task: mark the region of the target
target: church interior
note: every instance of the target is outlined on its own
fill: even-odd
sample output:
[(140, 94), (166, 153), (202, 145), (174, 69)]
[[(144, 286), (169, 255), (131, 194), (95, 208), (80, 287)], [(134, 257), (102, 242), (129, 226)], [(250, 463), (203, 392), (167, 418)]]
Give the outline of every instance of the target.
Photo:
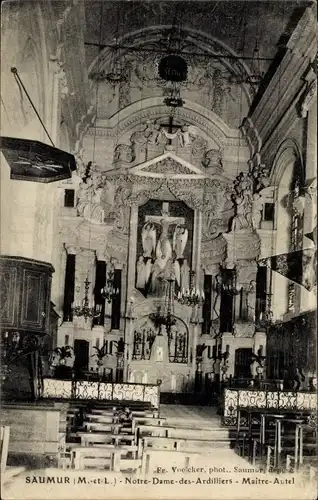
[[(25, 495), (25, 477), (70, 476), (80, 471), (129, 476), (129, 482), (149, 476), (151, 467), (172, 462), (184, 467), (210, 460), (215, 464), (258, 468), (266, 474), (297, 473), (307, 486), (317, 479), (316, 435), (317, 389), (316, 351), (317, 117), (317, 37), (316, 3), (307, 0), (209, 1), (22, 0), (2, 4), (1, 91), (1, 408), (1, 462), (6, 498), (20, 486)], [(297, 489), (293, 483), (289, 499)]]

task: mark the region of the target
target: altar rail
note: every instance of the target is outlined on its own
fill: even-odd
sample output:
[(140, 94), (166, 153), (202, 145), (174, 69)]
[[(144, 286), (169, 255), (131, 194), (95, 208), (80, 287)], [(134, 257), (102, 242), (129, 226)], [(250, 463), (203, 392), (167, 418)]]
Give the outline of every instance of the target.
[(313, 412), (317, 411), (317, 393), (307, 392), (277, 391), (233, 389), (224, 389), (224, 398), (223, 425), (230, 426), (237, 424), (237, 414), (238, 408), (258, 408), (266, 410), (270, 409), (292, 411), (296, 410), (313, 411)]
[(104, 382), (64, 380), (51, 378), (43, 378), (43, 388), (41, 396), (44, 398), (69, 399), (108, 401), (135, 401), (150, 402), (155, 409), (159, 409), (160, 395), (160, 388), (158, 385), (148, 384), (126, 383), (114, 383)]

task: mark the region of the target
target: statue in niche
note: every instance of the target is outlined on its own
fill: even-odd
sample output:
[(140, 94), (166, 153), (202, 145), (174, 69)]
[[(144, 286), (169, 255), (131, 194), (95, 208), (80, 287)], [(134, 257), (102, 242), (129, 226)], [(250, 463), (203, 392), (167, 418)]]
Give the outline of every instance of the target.
[(181, 267), (180, 274), (180, 288), (185, 291), (189, 290), (190, 286), (190, 268), (188, 264), (187, 259), (184, 259), (183, 263)]
[(155, 225), (149, 222), (146, 222), (143, 227), (141, 232), (142, 240), (143, 252), (143, 256), (146, 258), (151, 258), (152, 256), (153, 251), (155, 251), (156, 245), (156, 232)]
[(259, 229), (262, 218), (262, 209), (263, 211), (264, 202), (261, 196), (257, 193), (256, 192), (253, 196), (252, 203), (251, 218), (251, 222), (253, 230), (255, 230)]
[(114, 163), (122, 162), (127, 163), (132, 163), (135, 159), (135, 155), (134, 150), (132, 145), (122, 144), (120, 144), (116, 146), (114, 153)]
[(185, 258), (183, 254), (187, 243), (188, 237), (188, 231), (186, 227), (178, 224), (175, 228), (175, 230), (173, 236), (173, 249), (175, 253), (176, 257), (176, 259), (180, 259)]

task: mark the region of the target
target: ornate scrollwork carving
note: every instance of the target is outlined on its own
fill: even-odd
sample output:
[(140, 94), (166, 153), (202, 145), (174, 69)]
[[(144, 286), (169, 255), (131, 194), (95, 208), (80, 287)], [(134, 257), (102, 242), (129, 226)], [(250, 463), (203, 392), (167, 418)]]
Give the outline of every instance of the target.
[(222, 153), (220, 150), (212, 149), (205, 153), (204, 159), (202, 163), (205, 168), (217, 171), (221, 171), (223, 170), (222, 157)]
[(127, 163), (132, 163), (135, 159), (135, 154), (134, 149), (132, 145), (122, 144), (120, 144), (116, 146), (114, 153), (114, 158), (113, 160), (116, 165), (120, 162)]

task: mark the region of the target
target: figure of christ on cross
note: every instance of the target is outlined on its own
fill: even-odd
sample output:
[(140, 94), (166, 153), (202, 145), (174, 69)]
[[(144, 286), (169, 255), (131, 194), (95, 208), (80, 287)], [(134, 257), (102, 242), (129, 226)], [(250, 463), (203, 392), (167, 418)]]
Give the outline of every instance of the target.
[[(168, 279), (174, 276), (174, 277), (180, 285), (180, 267), (178, 263), (179, 262), (173, 263), (172, 249), (172, 245), (169, 239), (169, 227), (172, 225), (184, 225), (186, 220), (182, 217), (171, 217), (169, 211), (169, 203), (163, 202), (160, 216), (147, 215), (144, 221), (157, 224), (161, 226), (161, 233), (155, 251), (156, 258), (152, 269), (151, 286), (151, 291), (155, 292), (157, 288), (156, 284), (157, 278), (161, 277)], [(178, 269), (175, 269), (177, 265)]]
[(163, 202), (162, 206), (161, 215), (159, 216), (146, 215), (145, 220), (146, 222), (155, 223), (161, 226), (161, 233), (158, 242), (156, 246), (156, 258), (167, 260), (172, 258), (172, 247), (170, 242), (168, 233), (170, 225), (174, 224), (177, 225), (184, 225), (186, 220), (182, 217), (170, 217), (169, 207), (169, 203)]

